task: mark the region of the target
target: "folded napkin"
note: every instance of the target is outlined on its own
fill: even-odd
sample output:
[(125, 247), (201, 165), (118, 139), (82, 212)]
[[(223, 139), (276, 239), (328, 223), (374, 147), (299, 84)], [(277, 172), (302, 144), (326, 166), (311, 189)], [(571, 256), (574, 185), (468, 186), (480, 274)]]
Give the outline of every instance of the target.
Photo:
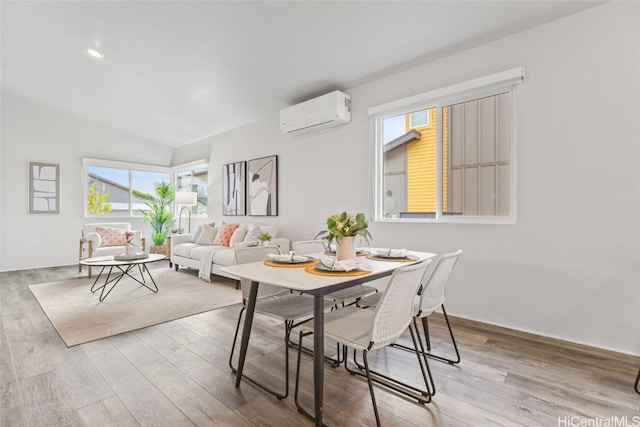
[(271, 260), (283, 262), (304, 262), (308, 260), (309, 259), (305, 256), (297, 255), (292, 251), (288, 254), (270, 254), (268, 255)]
[(405, 249), (380, 249), (375, 252), (375, 255), (383, 257), (395, 257), (399, 258), (408, 256), (408, 251)]
[(335, 257), (322, 257), (321, 262), (324, 266), (333, 270), (340, 271), (345, 271), (347, 272), (356, 269), (360, 267), (354, 259), (338, 261)]

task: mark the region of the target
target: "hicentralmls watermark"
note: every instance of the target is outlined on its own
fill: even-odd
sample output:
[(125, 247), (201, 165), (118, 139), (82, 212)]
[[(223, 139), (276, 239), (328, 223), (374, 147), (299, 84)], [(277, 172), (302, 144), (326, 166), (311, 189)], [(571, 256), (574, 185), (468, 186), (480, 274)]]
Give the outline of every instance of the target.
[(601, 417), (592, 418), (576, 416), (559, 416), (557, 426), (560, 427), (640, 427), (640, 416), (623, 416)]

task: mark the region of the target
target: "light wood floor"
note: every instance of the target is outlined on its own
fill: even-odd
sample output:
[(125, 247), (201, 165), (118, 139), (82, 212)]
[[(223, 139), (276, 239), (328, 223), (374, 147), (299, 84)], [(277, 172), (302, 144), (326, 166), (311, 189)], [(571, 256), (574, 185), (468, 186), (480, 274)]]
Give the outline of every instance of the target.
[[(295, 362), (291, 369), (291, 396), (281, 402), (246, 383), (235, 390), (227, 359), (239, 306), (228, 307), (67, 349), (26, 285), (79, 277), (76, 267), (60, 267), (14, 272), (0, 273), (0, 365), (1, 373), (0, 414), (2, 426), (53, 426), (57, 425), (134, 426), (218, 425), (223, 426), (302, 426), (313, 424), (297, 412), (292, 399)], [(505, 425), (550, 426), (566, 425), (558, 420), (628, 417), (640, 416), (640, 396), (632, 390), (640, 362), (638, 358), (454, 318), (452, 322), (463, 360), (456, 367), (435, 361), (431, 362), (438, 391), (431, 404), (422, 406), (380, 389), (376, 390), (384, 426), (482, 426)], [(343, 368), (333, 369), (327, 367), (325, 377), (325, 416), (329, 425), (360, 426), (375, 425), (366, 382), (348, 375)], [(281, 325), (256, 315), (247, 370), (276, 385), (284, 364)], [(414, 355), (390, 348), (378, 354), (374, 363), (412, 381), (416, 376)], [(450, 351), (441, 317), (432, 320), (433, 345), (438, 352)], [(303, 355), (303, 402), (311, 408), (311, 357)]]

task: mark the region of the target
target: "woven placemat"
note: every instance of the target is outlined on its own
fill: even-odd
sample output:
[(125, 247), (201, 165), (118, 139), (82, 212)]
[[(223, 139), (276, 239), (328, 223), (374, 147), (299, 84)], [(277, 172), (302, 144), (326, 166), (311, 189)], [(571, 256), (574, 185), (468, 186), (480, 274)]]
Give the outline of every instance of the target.
[(368, 259), (377, 261), (390, 262), (414, 262), (417, 260), (408, 257), (404, 258), (389, 258), (381, 257), (371, 254), (370, 254), (365, 257)]
[(295, 264), (283, 263), (275, 262), (271, 260), (266, 260), (264, 261), (264, 265), (272, 267), (281, 268), (299, 268), (303, 267), (312, 266), (318, 261), (314, 259), (306, 262), (296, 263)]
[(316, 275), (323, 276), (334, 276), (343, 277), (360, 276), (367, 275), (371, 273), (371, 271), (353, 270), (348, 272), (344, 271), (331, 271), (333, 272), (319, 270), (315, 269), (315, 264), (320, 261), (316, 260), (313, 265), (305, 267), (305, 272)]

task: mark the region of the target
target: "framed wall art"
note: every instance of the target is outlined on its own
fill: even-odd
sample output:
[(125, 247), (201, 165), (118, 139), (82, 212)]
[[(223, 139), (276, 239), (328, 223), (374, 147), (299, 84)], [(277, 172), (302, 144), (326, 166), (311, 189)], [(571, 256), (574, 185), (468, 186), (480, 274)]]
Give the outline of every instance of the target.
[(248, 170), (247, 174), (248, 178), (248, 214), (254, 216), (278, 216), (278, 200), (277, 155), (248, 160)]
[(245, 198), (246, 180), (246, 161), (242, 161), (223, 165), (223, 172), (222, 181), (223, 185), (222, 194), (222, 214), (229, 216), (239, 216), (246, 215), (246, 202)]
[(28, 162), (29, 176), (29, 214), (59, 214), (59, 194), (60, 190), (59, 173), (59, 165), (52, 163)]

